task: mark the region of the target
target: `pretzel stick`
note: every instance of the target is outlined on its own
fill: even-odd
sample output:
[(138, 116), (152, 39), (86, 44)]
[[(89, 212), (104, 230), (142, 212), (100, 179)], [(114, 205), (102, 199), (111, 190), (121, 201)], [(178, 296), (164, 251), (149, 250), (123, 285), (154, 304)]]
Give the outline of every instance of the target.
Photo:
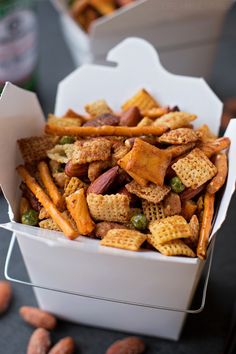
[(220, 153), (216, 155), (215, 160), (215, 165), (217, 168), (217, 173), (215, 176), (208, 185), (207, 187), (207, 191), (212, 194), (216, 193), (224, 184), (226, 179), (228, 170), (227, 161), (227, 157), (225, 153)]
[(209, 158), (222, 150), (227, 149), (230, 145), (230, 139), (227, 137), (221, 137), (223, 138), (219, 138), (211, 142), (201, 144), (199, 147), (205, 154), (205, 155)]
[(73, 239), (77, 237), (78, 236), (78, 232), (74, 229), (70, 223), (66, 218), (56, 207), (51, 200), (36, 181), (29, 173), (24, 166), (21, 165), (17, 167), (17, 171), (27, 186), (36, 197), (43, 206), (54, 221), (60, 228), (63, 232), (69, 239)]
[(209, 238), (210, 233), (212, 225), (212, 221), (214, 212), (214, 206), (215, 194), (211, 194), (207, 192), (206, 193), (204, 199), (204, 208), (201, 226), (199, 239), (197, 249), (197, 256), (202, 260), (206, 259), (206, 255)]
[(165, 126), (156, 126), (158, 127), (152, 126), (133, 127), (121, 126), (103, 126), (99, 127), (89, 126), (83, 127), (73, 126), (61, 127), (63, 126), (58, 126), (48, 123), (45, 127), (45, 133), (47, 134), (59, 136), (78, 136), (82, 137), (87, 136), (127, 136), (129, 137), (145, 135), (151, 135), (160, 136), (165, 132), (170, 129)]
[(40, 161), (38, 165), (38, 169), (40, 174), (40, 178), (41, 178), (43, 183), (47, 190), (49, 195), (53, 202), (60, 211), (62, 211), (65, 209), (65, 205), (64, 200), (62, 196), (54, 182), (52, 178), (47, 164), (43, 161)]
[(83, 235), (87, 235), (91, 233), (95, 227), (95, 225), (89, 213), (88, 207), (85, 195), (84, 189), (82, 188), (77, 191), (66, 198), (66, 201), (67, 207), (71, 215), (76, 223), (79, 233)]

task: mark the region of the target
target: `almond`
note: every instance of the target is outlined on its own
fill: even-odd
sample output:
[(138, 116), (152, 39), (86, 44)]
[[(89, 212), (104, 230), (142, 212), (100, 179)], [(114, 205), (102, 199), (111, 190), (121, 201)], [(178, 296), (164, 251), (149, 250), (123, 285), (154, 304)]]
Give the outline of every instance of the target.
[(127, 229), (127, 228), (124, 224), (120, 224), (115, 222), (108, 222), (105, 221), (97, 223), (95, 229), (95, 233), (96, 237), (101, 239), (106, 236), (107, 232), (112, 229)]
[(55, 317), (47, 312), (34, 307), (33, 307), (24, 306), (20, 308), (19, 313), (23, 320), (33, 326), (38, 328), (40, 327), (45, 329), (50, 330), (54, 329), (57, 323), (57, 321)]
[(97, 127), (106, 125), (113, 126), (117, 126), (119, 123), (120, 119), (119, 117), (114, 115), (110, 113), (104, 113), (104, 114), (97, 116), (97, 117), (86, 122), (83, 126), (92, 126)]
[(12, 291), (10, 283), (7, 281), (3, 281), (5, 280), (1, 281), (0, 282), (0, 315), (4, 313), (8, 308), (10, 304), (12, 296)]
[(131, 107), (126, 111), (122, 113), (120, 120), (120, 125), (123, 126), (128, 126), (130, 127), (135, 126), (141, 121), (142, 117), (138, 108), (136, 107)]
[(39, 328), (35, 330), (30, 338), (27, 349), (27, 354), (47, 354), (49, 349), (51, 345), (50, 333), (46, 330), (42, 328)]
[(75, 350), (75, 344), (73, 338), (69, 337), (64, 337), (66, 338), (61, 339), (49, 352), (48, 354), (73, 354)]
[(119, 167), (117, 166), (115, 166), (104, 173), (98, 177), (95, 181), (91, 183), (87, 191), (87, 194), (91, 193), (98, 194), (102, 194), (108, 191), (108, 190), (112, 185), (116, 178), (118, 174)]
[(122, 340), (119, 340), (113, 343), (107, 350), (105, 354), (140, 354), (144, 352), (145, 350), (145, 345), (142, 339), (137, 337), (128, 337)]
[(88, 164), (79, 164), (77, 163), (73, 164), (71, 160), (69, 160), (66, 165), (65, 168), (65, 172), (67, 176), (72, 177), (81, 177), (87, 175), (88, 169)]

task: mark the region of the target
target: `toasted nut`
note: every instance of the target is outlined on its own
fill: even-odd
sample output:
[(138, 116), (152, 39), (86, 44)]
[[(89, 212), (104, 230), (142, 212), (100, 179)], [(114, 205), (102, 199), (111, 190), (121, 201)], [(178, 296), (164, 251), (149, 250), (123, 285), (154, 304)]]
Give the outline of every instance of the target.
[(73, 354), (75, 350), (75, 343), (72, 337), (66, 337), (58, 341), (58, 342), (49, 352), (48, 354)]
[(3, 281), (5, 280), (1, 281), (0, 282), (0, 315), (4, 313), (8, 308), (10, 304), (12, 296), (12, 292), (10, 283), (7, 281)]
[(87, 191), (87, 194), (91, 193), (98, 194), (102, 194), (108, 191), (108, 190), (111, 186), (115, 180), (118, 174), (119, 167), (117, 166), (115, 166), (104, 173), (98, 177), (95, 181), (91, 183)]
[(33, 327), (40, 328), (40, 327), (45, 329), (50, 330), (54, 329), (57, 323), (57, 321), (55, 317), (47, 312), (34, 307), (22, 306), (19, 311), (20, 316), (24, 319), (23, 320), (33, 326)]
[(178, 194), (173, 192), (171, 192), (164, 198), (163, 202), (164, 212), (165, 216), (171, 216), (182, 213), (181, 212), (181, 202), (180, 198)]
[(34, 210), (39, 212), (42, 207), (40, 203), (34, 195), (26, 185), (26, 184), (22, 182), (20, 185), (20, 188), (24, 197), (28, 200), (31, 206)]
[(185, 189), (182, 193), (179, 194), (180, 196), (181, 201), (185, 201), (193, 198), (197, 195), (203, 191), (206, 185), (206, 183), (202, 185), (195, 189), (191, 188), (189, 188)]
[(67, 176), (72, 177), (81, 177), (87, 175), (88, 169), (88, 164), (79, 164), (77, 163), (73, 164), (71, 160), (69, 161), (68, 161), (65, 167), (65, 172)]
[(120, 118), (110, 113), (104, 113), (104, 114), (97, 116), (97, 117), (90, 120), (86, 122), (83, 126), (92, 126), (97, 127), (107, 125), (111, 126), (115, 126), (119, 124)]
[(105, 221), (96, 224), (95, 233), (96, 237), (102, 239), (106, 236), (107, 232), (112, 229), (127, 229), (127, 227), (123, 224), (121, 224), (113, 222), (105, 222)]
[(136, 107), (131, 107), (126, 111), (122, 113), (120, 120), (120, 125), (123, 126), (135, 126), (141, 121), (142, 117), (138, 108)]
[(106, 354), (140, 354), (144, 352), (145, 350), (145, 345), (142, 339), (137, 337), (128, 337), (122, 340), (119, 340), (115, 342), (107, 349)]
[(27, 354), (47, 354), (49, 349), (51, 345), (50, 333), (44, 329), (43, 328), (39, 328), (35, 330), (30, 338), (27, 349)]

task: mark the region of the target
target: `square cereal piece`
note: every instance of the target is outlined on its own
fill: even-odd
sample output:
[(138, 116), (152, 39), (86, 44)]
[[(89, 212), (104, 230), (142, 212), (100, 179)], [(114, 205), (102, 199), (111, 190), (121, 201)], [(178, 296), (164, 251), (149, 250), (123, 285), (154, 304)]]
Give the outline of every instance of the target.
[(81, 188), (83, 188), (87, 186), (86, 184), (77, 177), (74, 177), (70, 178), (64, 189), (64, 195), (63, 193), (64, 198), (65, 198), (72, 194), (77, 190)]
[(110, 156), (111, 154), (111, 150), (112, 142), (107, 139), (103, 138), (99, 138), (97, 139), (85, 140), (76, 142), (72, 156), (72, 163), (77, 164), (75, 163), (82, 164), (89, 163), (93, 161), (97, 161), (101, 160), (103, 161), (107, 160)]
[(51, 149), (54, 147), (57, 142), (58, 138), (56, 137), (45, 135), (47, 136), (40, 136), (42, 137), (34, 136), (36, 137), (25, 138), (17, 140), (18, 145), (23, 159), (26, 163), (31, 163), (35, 161), (44, 160), (47, 156), (47, 150)]
[(149, 202), (146, 200), (142, 200), (142, 206), (143, 212), (149, 222), (151, 222), (165, 218), (164, 210), (162, 202), (158, 203), (155, 203)]
[(181, 144), (186, 144), (196, 142), (199, 138), (199, 134), (196, 133), (193, 129), (185, 128), (177, 128), (179, 129), (172, 130), (166, 133), (165, 133), (158, 139), (160, 143), (164, 143), (176, 145)]
[(217, 172), (217, 168), (215, 166), (201, 150), (196, 148), (190, 152), (187, 156), (183, 158), (178, 160), (177, 162), (172, 165), (172, 168), (176, 173), (186, 187), (190, 187), (195, 189), (202, 185), (213, 177), (214, 177)]
[(196, 257), (195, 253), (181, 240), (180, 239), (167, 242), (163, 244), (156, 243), (152, 236), (148, 234), (147, 241), (149, 243), (161, 253), (166, 256), (179, 256)]
[(166, 171), (170, 163), (172, 158), (172, 154), (168, 151), (160, 149), (142, 140), (143, 139), (136, 138), (133, 147), (131, 151), (130, 158), (125, 169), (129, 172), (134, 173), (143, 178), (160, 186), (163, 186)]
[(118, 248), (135, 251), (138, 251), (143, 242), (146, 240), (146, 235), (143, 234), (137, 231), (132, 230), (120, 229), (111, 229), (113, 230), (109, 230), (105, 237), (104, 237), (100, 243), (101, 245), (105, 246)]
[(149, 230), (150, 230), (152, 235), (152, 239), (155, 240), (155, 243), (162, 244), (169, 241), (182, 238), (188, 238), (192, 236), (191, 230), (185, 219), (182, 217), (176, 218), (176, 216), (172, 216), (174, 217), (168, 217), (162, 220), (152, 222), (149, 226)]
[(113, 113), (113, 112), (106, 102), (106, 101), (102, 99), (90, 103), (86, 105), (85, 104), (85, 109), (87, 113), (88, 113), (94, 118), (103, 114), (109, 113)]
[(145, 126), (149, 126), (153, 125), (153, 120), (147, 117), (144, 117), (138, 124), (137, 126), (141, 127)]
[(145, 179), (141, 177), (137, 174), (127, 170), (127, 166), (131, 157), (131, 151), (125, 155), (122, 159), (118, 160), (117, 164), (129, 174), (138, 184), (142, 186), (146, 186), (148, 183), (149, 182)]
[(188, 124), (192, 121), (196, 119), (197, 117), (196, 115), (190, 114), (186, 112), (171, 112), (164, 115), (160, 118), (156, 119), (154, 123), (152, 124), (155, 126), (161, 126), (163, 125), (168, 127), (171, 129), (175, 129), (180, 128), (187, 125)]
[(48, 117), (48, 124), (53, 125), (59, 126), (62, 127), (77, 126), (81, 126), (83, 122), (83, 119), (79, 117), (58, 117), (52, 114), (49, 114)]
[(122, 105), (122, 110), (125, 111), (132, 107), (138, 107), (140, 111), (141, 110), (148, 110), (159, 106), (158, 102), (144, 89), (141, 89), (132, 97)]
[(52, 160), (61, 163), (66, 163), (72, 158), (72, 154), (74, 149), (74, 144), (65, 144), (63, 145), (60, 144), (56, 145), (51, 149), (47, 151), (47, 157)]
[(193, 215), (190, 220), (189, 225), (191, 232), (192, 236), (184, 240), (185, 243), (192, 249), (196, 249), (198, 242), (199, 237), (200, 227), (199, 221), (196, 215)]
[(130, 221), (130, 209), (129, 205), (130, 201), (129, 196), (120, 194), (108, 195), (103, 195), (99, 194), (89, 193), (87, 196), (87, 201), (89, 210), (94, 220), (111, 221), (123, 223)]
[(169, 193), (171, 188), (169, 186), (165, 186), (165, 185), (161, 187), (151, 183), (147, 186), (143, 186), (139, 185), (136, 181), (131, 182), (125, 186), (127, 190), (131, 193), (136, 195), (141, 198), (153, 203), (158, 203), (163, 200), (165, 196)]

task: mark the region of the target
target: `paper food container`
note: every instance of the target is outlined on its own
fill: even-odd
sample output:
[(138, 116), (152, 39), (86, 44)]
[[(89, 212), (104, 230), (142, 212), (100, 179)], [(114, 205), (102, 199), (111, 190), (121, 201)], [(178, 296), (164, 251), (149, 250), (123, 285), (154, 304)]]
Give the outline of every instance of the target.
[(74, 20), (69, 14), (66, 4), (67, 0), (51, 0), (59, 12), (63, 33), (70, 50), (76, 66), (85, 63), (91, 62), (100, 63), (104, 62), (107, 52), (122, 40), (130, 36), (137, 36), (145, 39), (151, 42), (158, 50), (161, 61), (166, 68), (175, 74), (197, 76), (209, 78), (221, 31), (225, 15), (232, 2), (229, 0), (205, 0), (207, 1), (183, 0), (174, 1), (172, 0), (139, 0), (118, 10), (109, 16), (103, 17), (93, 22), (89, 34), (85, 32)]
[[(53, 313), (62, 318), (89, 325), (174, 339), (178, 339), (186, 316), (185, 310), (190, 306), (204, 263), (197, 258), (193, 259), (181, 257), (167, 257), (149, 250), (134, 252), (100, 246), (97, 240), (81, 237), (74, 241), (67, 240), (62, 233), (24, 225), (17, 222), (20, 180), (14, 168), (22, 162), (16, 144), (17, 139), (42, 134), (45, 122), (42, 110), (34, 93), (28, 92), (7, 83), (0, 99), (0, 161), (2, 167), (0, 171), (0, 182), (9, 206), (9, 214), (11, 221), (0, 226), (15, 233), (32, 283), (45, 288), (60, 290), (64, 293), (34, 288), (36, 297), (40, 307)], [(73, 72), (59, 83), (56, 101), (55, 114), (61, 116), (69, 107), (81, 113), (85, 104), (97, 99), (104, 98), (115, 111), (119, 110), (121, 104), (141, 88), (146, 88), (161, 104), (173, 106), (178, 104), (182, 110), (192, 112), (198, 115), (198, 124), (208, 123), (214, 133), (218, 132), (222, 108), (222, 104), (203, 79), (172, 75), (161, 66), (156, 50), (146, 41), (136, 38), (129, 38), (118, 45), (109, 52), (107, 58), (109, 62), (116, 63), (116, 66), (85, 65)], [(236, 147), (235, 129), (236, 121), (231, 121), (226, 134), (232, 142), (229, 152), (229, 173), (226, 187), (213, 228), (212, 235), (217, 232), (225, 218), (228, 206), (235, 187), (236, 165), (235, 159)]]

